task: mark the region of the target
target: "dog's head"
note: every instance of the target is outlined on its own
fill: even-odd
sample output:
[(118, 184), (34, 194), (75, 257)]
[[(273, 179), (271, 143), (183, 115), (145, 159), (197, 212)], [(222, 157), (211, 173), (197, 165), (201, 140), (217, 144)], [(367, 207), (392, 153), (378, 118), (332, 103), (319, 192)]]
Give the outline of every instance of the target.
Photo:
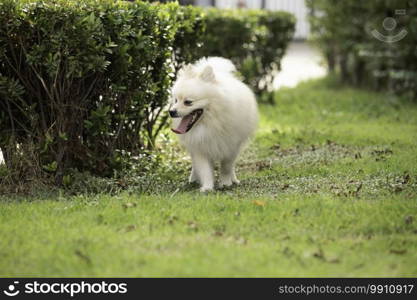
[(204, 68), (202, 72), (198, 72), (193, 66), (188, 65), (179, 71), (177, 82), (175, 82), (172, 93), (172, 97), (169, 112), (170, 115), (173, 119), (173, 126), (172, 131), (178, 134), (182, 134), (186, 133), (199, 123), (199, 121), (203, 118), (205, 113), (209, 108), (211, 100), (216, 97), (216, 78), (212, 67), (208, 65)]

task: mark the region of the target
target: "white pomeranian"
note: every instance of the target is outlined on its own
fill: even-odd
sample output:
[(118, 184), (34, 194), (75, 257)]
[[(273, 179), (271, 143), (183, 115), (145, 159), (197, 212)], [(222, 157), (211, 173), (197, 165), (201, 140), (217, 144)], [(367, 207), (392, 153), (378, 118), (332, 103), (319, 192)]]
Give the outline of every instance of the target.
[(256, 100), (252, 91), (234, 75), (236, 68), (230, 60), (218, 57), (202, 58), (193, 65), (188, 65), (181, 69), (172, 91), (172, 101), (169, 113), (173, 119), (172, 131), (179, 135), (180, 142), (190, 154), (192, 159), (192, 171), (189, 179), (190, 183), (199, 180), (202, 192), (213, 190), (214, 186), (214, 164), (220, 161), (220, 170), (219, 187), (240, 183), (235, 174), (235, 161), (244, 144), (255, 130), (258, 122), (258, 113)]

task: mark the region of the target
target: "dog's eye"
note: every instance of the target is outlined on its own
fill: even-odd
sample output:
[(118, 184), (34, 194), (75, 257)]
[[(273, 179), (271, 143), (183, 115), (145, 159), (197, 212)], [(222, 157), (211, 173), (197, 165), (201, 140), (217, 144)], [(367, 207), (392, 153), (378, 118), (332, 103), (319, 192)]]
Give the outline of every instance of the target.
[(184, 105), (189, 106), (193, 105), (192, 104), (192, 101), (188, 100), (185, 100), (184, 103)]

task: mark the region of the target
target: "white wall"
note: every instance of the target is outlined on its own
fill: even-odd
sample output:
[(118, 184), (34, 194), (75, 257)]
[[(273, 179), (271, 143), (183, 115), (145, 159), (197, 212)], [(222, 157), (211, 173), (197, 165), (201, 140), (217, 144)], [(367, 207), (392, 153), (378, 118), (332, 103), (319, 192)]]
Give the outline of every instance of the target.
[(307, 15), (308, 17), (308, 11), (306, 6), (304, 0), (266, 0), (266, 8), (272, 10), (280, 10), (287, 11), (295, 15), (297, 19), (295, 35), (295, 38), (299, 39), (303, 39), (307, 38), (310, 32), (310, 28), (308, 22)]
[(195, 3), (200, 6), (209, 6), (210, 4), (210, 0), (196, 0)]
[[(266, 0), (266, 9), (273, 10), (280, 10), (287, 11), (295, 15), (297, 19), (296, 29), (295, 36), (296, 39), (304, 39), (308, 37), (310, 30), (307, 18), (307, 14), (308, 12), (304, 0)], [(237, 6), (238, 0), (216, 0), (216, 6), (220, 8), (233, 8)], [(261, 8), (261, 4), (262, 0), (245, 0), (247, 8)], [(196, 0), (196, 4), (202, 6), (206, 6), (210, 5), (211, 1), (209, 0)]]

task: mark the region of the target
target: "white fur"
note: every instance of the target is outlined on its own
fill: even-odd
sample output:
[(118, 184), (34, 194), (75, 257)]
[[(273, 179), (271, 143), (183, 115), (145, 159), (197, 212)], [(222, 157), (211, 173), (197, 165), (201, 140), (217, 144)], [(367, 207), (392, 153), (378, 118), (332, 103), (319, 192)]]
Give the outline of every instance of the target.
[[(235, 173), (235, 161), (244, 144), (255, 130), (258, 122), (257, 104), (253, 93), (247, 86), (234, 76), (235, 67), (231, 61), (220, 57), (202, 58), (195, 64), (184, 67), (179, 73), (178, 78), (173, 87), (173, 98), (170, 109), (176, 110), (180, 117), (184, 116), (199, 108), (204, 110), (203, 115), (186, 134), (179, 134), (180, 141), (190, 154), (192, 159), (192, 171), (190, 177), (190, 182), (198, 180), (201, 185), (201, 191), (208, 191), (214, 189), (214, 164), (220, 161), (220, 187), (239, 183)], [(173, 127), (177, 127), (181, 119), (173, 117)], [(185, 100), (193, 100), (192, 106), (183, 105)]]

